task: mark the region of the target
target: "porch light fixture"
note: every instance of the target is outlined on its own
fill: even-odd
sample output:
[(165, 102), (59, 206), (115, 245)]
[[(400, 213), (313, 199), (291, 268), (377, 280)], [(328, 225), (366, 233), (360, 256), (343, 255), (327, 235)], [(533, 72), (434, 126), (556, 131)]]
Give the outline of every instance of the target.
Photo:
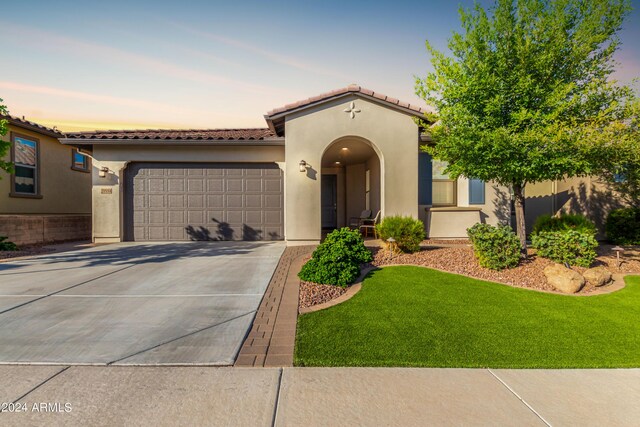
[(307, 162), (305, 160), (301, 160), (299, 163), (299, 171), (302, 172), (306, 172)]
[(336, 161), (335, 164), (337, 165), (341, 165), (341, 162), (340, 161)]
[(344, 147), (340, 150), (345, 151), (349, 150), (348, 149), (347, 147)]
[(109, 172), (109, 168), (104, 166), (99, 169), (99, 177), (104, 178), (105, 178), (108, 172)]

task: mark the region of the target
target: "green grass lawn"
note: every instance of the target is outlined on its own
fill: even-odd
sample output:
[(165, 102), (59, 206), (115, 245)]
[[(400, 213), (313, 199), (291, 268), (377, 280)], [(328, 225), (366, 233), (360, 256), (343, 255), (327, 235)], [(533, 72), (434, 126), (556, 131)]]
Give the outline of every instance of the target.
[(295, 360), (296, 366), (420, 366), (443, 367), (548, 368), (640, 367), (640, 276), (627, 277), (625, 289), (611, 294), (585, 297), (557, 295), (527, 290), (413, 266), (385, 267), (369, 274), (359, 293), (346, 302), (325, 310), (301, 316), (298, 321)]

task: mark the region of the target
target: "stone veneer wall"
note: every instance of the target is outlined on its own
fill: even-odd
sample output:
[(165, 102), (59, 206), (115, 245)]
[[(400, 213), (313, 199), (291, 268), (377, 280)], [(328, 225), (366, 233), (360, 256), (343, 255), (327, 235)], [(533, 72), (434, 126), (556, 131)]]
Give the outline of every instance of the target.
[(9, 240), (19, 245), (23, 245), (78, 240), (91, 240), (91, 215), (0, 215), (0, 236), (7, 236)]

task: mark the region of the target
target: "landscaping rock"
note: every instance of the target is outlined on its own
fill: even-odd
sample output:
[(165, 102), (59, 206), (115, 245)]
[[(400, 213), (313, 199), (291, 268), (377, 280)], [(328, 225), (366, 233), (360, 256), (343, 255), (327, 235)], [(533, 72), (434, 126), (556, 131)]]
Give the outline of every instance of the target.
[(591, 268), (585, 271), (584, 271), (583, 275), (586, 281), (590, 284), (597, 287), (602, 286), (610, 282), (612, 278), (612, 274), (604, 267), (600, 266), (600, 267)]
[(554, 264), (546, 267), (543, 271), (548, 283), (558, 290), (565, 293), (576, 293), (585, 285), (585, 278), (577, 272), (559, 264)]

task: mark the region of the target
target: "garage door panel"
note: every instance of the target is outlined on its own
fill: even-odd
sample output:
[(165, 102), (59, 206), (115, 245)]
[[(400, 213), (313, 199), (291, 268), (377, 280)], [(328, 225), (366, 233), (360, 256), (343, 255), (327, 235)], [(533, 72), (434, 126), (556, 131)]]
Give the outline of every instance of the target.
[(283, 236), (283, 182), (282, 171), (274, 164), (169, 164), (135, 163), (128, 168), (125, 191), (126, 239), (138, 240), (281, 240)]

